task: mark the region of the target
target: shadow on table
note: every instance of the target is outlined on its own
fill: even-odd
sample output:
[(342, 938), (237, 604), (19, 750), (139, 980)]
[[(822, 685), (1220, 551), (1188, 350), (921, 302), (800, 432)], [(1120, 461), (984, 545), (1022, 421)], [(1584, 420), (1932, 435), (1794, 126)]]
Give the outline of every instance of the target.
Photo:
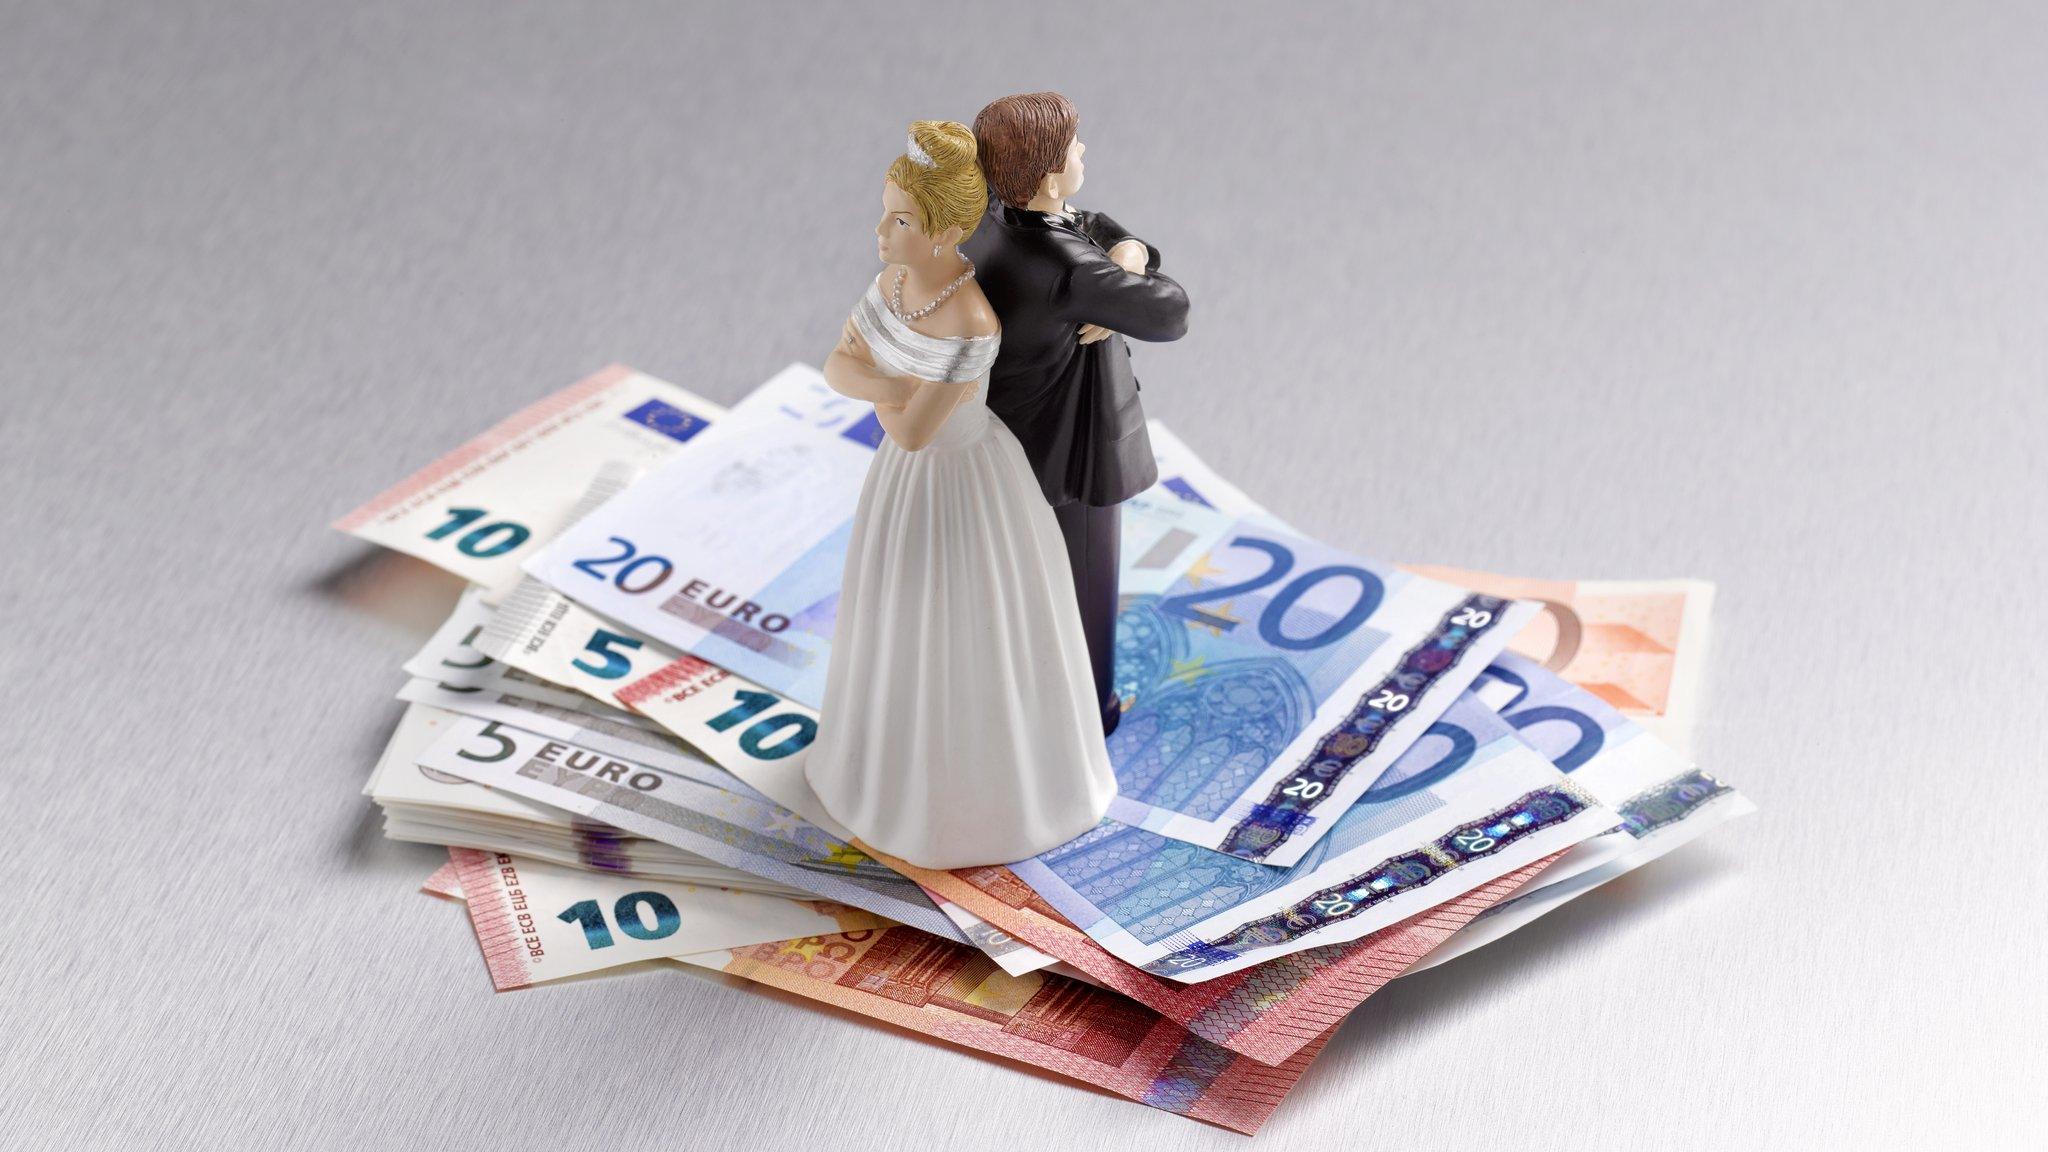
[(366, 544), (344, 560), (305, 580), (299, 587), (309, 594), (336, 602), (386, 628), (415, 636), (422, 645), (446, 618), (465, 586), (462, 579), (415, 558)]
[(1350, 1066), (1396, 1058), (1409, 1028), (1426, 1029), (1461, 1019), (1460, 1006), (1473, 998), (1494, 994), (1530, 972), (1638, 929), (1647, 915), (1668, 910), (1700, 896), (1736, 874), (1736, 861), (1696, 844), (1611, 881), (1502, 938), (1436, 968), (1397, 979), (1353, 1012), (1318, 1060), (1318, 1064)]

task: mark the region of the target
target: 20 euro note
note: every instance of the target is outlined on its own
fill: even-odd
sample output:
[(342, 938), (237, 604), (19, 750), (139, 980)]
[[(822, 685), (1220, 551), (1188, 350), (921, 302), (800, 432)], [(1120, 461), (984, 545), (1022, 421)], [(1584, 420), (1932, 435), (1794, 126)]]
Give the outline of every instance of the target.
[(787, 899), (719, 888), (602, 875), (502, 854), (450, 848), (451, 863), (494, 986), (500, 992), (651, 959), (670, 958), (711, 949), (733, 948), (805, 935), (887, 927), (890, 922), (868, 912), (825, 901)]
[(1065, 845), (1009, 867), (1015, 875), (1118, 958), (1153, 975), (1186, 982), (1209, 980), (1295, 952), (1365, 936), (1613, 828), (1619, 819), (1526, 745), (1496, 713), (1467, 693), (1336, 820), (1334, 828), (1292, 867), (1276, 868), (1199, 848), (1111, 819)]
[(664, 767), (630, 761), (494, 721), (465, 717), (421, 756), (422, 765), (599, 821), (628, 833), (668, 843), (721, 864), (963, 942), (966, 937), (913, 882), (792, 813), (760, 797), (722, 789)]
[(1316, 1037), (1279, 1066), (1268, 1066), (1221, 1048), (1123, 996), (1045, 971), (1012, 977), (977, 950), (905, 927), (828, 935), (684, 957), (679, 962), (724, 973), (865, 1015), (939, 1040), (1046, 1069), (1157, 1108), (1251, 1134), (1267, 1120), (1321, 1048), (1326, 1036)]
[[(1714, 586), (1705, 580), (1545, 580), (1445, 566), (1403, 565), (1407, 570), (1485, 593), (1539, 603), (1544, 611), (1510, 641), (1512, 651), (1539, 661), (1565, 679), (1594, 693), (1682, 754), (1686, 754), (1702, 684)], [(1215, 470), (1158, 420), (1149, 425), (1160, 479), (1146, 497), (1173, 497), (1222, 512), (1285, 528), (1270, 512)]]
[(1590, 690), (1568, 682), (1527, 657), (1509, 653), (1499, 657), (1474, 686), (1473, 695), (1495, 708), (1522, 741), (1554, 763), (1571, 781), (1620, 815), (1618, 828), (1573, 848), (1545, 876), (1543, 884), (1558, 884), (1626, 855), (1645, 863), (1728, 820), (1754, 811), (1754, 805), (1732, 787), (1701, 769)]
[(1587, 689), (1569, 683), (1525, 657), (1506, 654), (1475, 685), (1474, 694), (1498, 709), (1519, 736), (1622, 817), (1619, 828), (1573, 847), (1534, 884), (1492, 908), (1436, 950), (1418, 968), (1431, 967), (1500, 938), (1606, 882), (1662, 856), (1723, 823), (1756, 810), (1754, 804), (1722, 780), (1698, 768)]
[[(1128, 711), (1110, 749), (1122, 792), (1113, 813), (1123, 821), (1239, 856), (1282, 865), (1293, 863), (1450, 702), (1535, 608), (1400, 572), (1305, 539), (1237, 523), (1184, 503), (1174, 515), (1213, 530), (1188, 535), (1216, 543), (1188, 559), (1164, 596), (1142, 597), (1118, 624), (1118, 677)], [(734, 418), (707, 432), (692, 448), (580, 522), (528, 565), (532, 573), (598, 612), (810, 707), (820, 700), (851, 512), (870, 456), (865, 443), (784, 422)]]
[(1424, 580), (1306, 539), (1239, 522), (1160, 596), (1132, 596), (1118, 616), (1115, 688), (1125, 701), (1124, 718), (1108, 744), (1120, 788), (1109, 814), (1122, 823), (1278, 867), (1295, 864), (1396, 759), (1420, 738), (1535, 610), (1534, 606)]
[[(855, 422), (791, 419), (787, 407), (756, 398), (804, 378), (824, 387), (814, 370), (794, 365), (735, 407), (729, 417), (616, 498), (582, 518), (526, 566), (528, 572), (602, 617), (626, 626), (619, 631), (693, 654), (814, 707), (822, 700), (824, 670), (855, 503), (881, 432), (871, 416)], [(1166, 586), (1228, 526), (1227, 522), (1189, 523), (1179, 500), (1140, 498), (1126, 506), (1124, 564), (1133, 590)]]
[(1053, 956), (1091, 979), (1151, 1007), (1204, 1038), (1263, 1063), (1280, 1064), (1333, 1028), (1345, 1015), (1480, 914), (1541, 872), (1549, 860), (1536, 862), (1360, 940), (1298, 952), (1203, 983), (1186, 984), (1154, 976), (1122, 962), (1082, 932), (1007, 868), (989, 867), (937, 873), (888, 858), (889, 864), (983, 919)]

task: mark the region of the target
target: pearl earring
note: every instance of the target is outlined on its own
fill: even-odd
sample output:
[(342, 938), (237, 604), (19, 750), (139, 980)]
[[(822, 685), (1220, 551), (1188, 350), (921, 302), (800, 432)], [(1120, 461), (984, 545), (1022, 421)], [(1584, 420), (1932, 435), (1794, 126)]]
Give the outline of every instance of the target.
[(942, 246), (935, 244), (932, 250), (933, 259), (941, 256)]

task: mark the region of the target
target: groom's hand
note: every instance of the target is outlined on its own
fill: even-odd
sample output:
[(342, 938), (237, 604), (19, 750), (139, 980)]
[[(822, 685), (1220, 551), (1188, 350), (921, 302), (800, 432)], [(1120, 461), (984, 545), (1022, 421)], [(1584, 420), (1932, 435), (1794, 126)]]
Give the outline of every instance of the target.
[(1113, 330), (1094, 324), (1084, 324), (1079, 329), (1078, 343), (1085, 346), (1102, 340), (1114, 334)]
[(1125, 271), (1137, 275), (1146, 274), (1149, 253), (1144, 243), (1134, 238), (1121, 241), (1108, 251), (1109, 259)]

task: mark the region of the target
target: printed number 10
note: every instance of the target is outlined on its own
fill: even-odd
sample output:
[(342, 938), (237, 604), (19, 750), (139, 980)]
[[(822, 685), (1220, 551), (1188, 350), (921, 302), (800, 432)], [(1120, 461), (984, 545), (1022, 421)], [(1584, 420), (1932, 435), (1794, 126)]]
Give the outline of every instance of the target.
[[(783, 758), (807, 747), (816, 735), (816, 721), (797, 712), (764, 718), (745, 729), (737, 739), (743, 751), (757, 759), (772, 760)], [(705, 722), (712, 731), (724, 732), (745, 722), (781, 701), (771, 693), (743, 690), (735, 693), (736, 706)], [(779, 736), (773, 744), (768, 741)]]
[[(462, 536), (456, 543), (458, 550), (474, 558), (493, 558), (517, 548), (530, 537), (530, 531), (526, 526), (507, 520), (501, 520), (480, 526)], [(489, 513), (483, 508), (450, 508), (448, 521), (425, 535), (428, 540), (443, 539), (483, 518)]]
[[(614, 904), (612, 916), (621, 931), (634, 939), (651, 941), (665, 938), (680, 930), (679, 910), (670, 898), (660, 892), (639, 890), (621, 897)], [(595, 900), (583, 900), (560, 912), (557, 919), (570, 923), (580, 923), (585, 933), (587, 945), (593, 950), (611, 947), (614, 942), (600, 906)], [(654, 925), (648, 926), (641, 908), (643, 904), (653, 913)]]

